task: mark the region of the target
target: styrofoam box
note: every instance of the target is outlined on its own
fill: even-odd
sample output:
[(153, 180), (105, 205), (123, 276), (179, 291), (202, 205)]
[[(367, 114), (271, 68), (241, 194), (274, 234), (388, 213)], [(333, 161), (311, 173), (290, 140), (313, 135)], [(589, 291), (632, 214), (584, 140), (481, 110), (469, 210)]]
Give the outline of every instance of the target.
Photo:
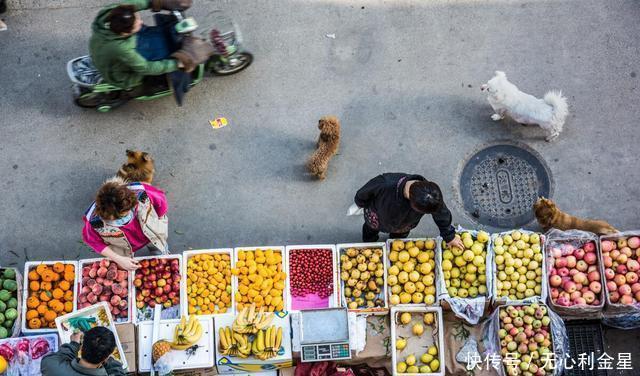
[[(31, 269), (36, 267), (41, 264), (48, 265), (52, 265), (58, 262), (65, 264), (69, 264), (73, 265), (75, 270), (77, 271), (78, 265), (77, 261), (53, 260), (55, 261), (29, 261), (25, 262), (24, 271), (22, 306), (22, 317), (26, 319), (27, 306), (26, 302), (29, 295), (29, 290), (28, 286), (29, 284), (28, 274)], [(57, 328), (51, 328), (29, 329), (27, 325), (28, 320), (24, 319), (22, 321), (22, 334), (45, 333), (57, 333)], [(76, 299), (77, 295), (77, 272), (76, 273), (76, 279), (71, 287), (73, 290), (74, 295), (73, 304), (73, 312), (77, 309)]]
[[(124, 323), (128, 323), (132, 322), (133, 308), (135, 304), (135, 299), (132, 288), (133, 273), (128, 270), (128, 288), (127, 286), (128, 292), (128, 316), (126, 320), (121, 318), (115, 319), (115, 323), (119, 324)], [(91, 258), (89, 259), (82, 259), (78, 261), (78, 266), (76, 269), (76, 273), (77, 289), (78, 293), (75, 297), (75, 303), (76, 307), (79, 306), (79, 294), (82, 290), (82, 269), (85, 265), (100, 261), (105, 258)], [(111, 261), (112, 263), (115, 261)]]
[[(132, 311), (132, 322), (136, 324), (143, 322), (152, 322), (153, 318), (152, 317), (147, 320), (138, 320), (137, 315), (138, 308), (135, 305), (135, 297), (137, 293), (137, 288), (133, 285), (133, 281), (135, 276), (135, 272), (133, 272), (130, 281), (130, 289), (132, 297), (134, 301), (134, 305)], [(174, 259), (174, 258), (179, 260), (179, 269), (182, 274), (182, 254), (168, 254), (166, 255), (145, 256), (141, 257), (134, 257), (134, 259), (140, 261), (140, 260), (160, 258), (170, 259)], [(182, 295), (183, 290), (183, 286), (182, 286), (185, 282), (185, 276), (181, 274), (180, 283), (180, 306), (178, 309), (178, 317), (182, 312), (182, 305), (184, 305), (185, 300), (185, 296)], [(165, 307), (161, 310), (164, 311)]]
[(333, 277), (333, 293), (329, 298), (329, 306), (323, 308), (333, 308), (339, 306), (339, 296), (338, 292), (340, 288), (338, 278), (337, 258), (338, 259), (336, 247), (332, 244), (324, 244), (322, 245), (293, 245), (285, 247), (285, 255), (284, 259), (285, 265), (285, 272), (287, 276), (286, 281), (286, 287), (288, 291), (285, 307), (287, 311), (292, 311), (292, 298), (291, 293), (289, 256), (291, 251), (319, 249), (328, 249), (332, 251)]
[[(521, 229), (511, 230), (499, 233), (491, 233), (491, 240), (493, 256), (493, 276), (492, 289), (493, 303), (494, 307), (511, 302), (518, 304), (525, 304), (530, 303), (538, 299), (540, 303), (545, 303), (547, 297), (548, 281), (545, 254), (545, 238), (544, 234)], [(530, 235), (535, 233), (540, 236), (540, 244), (542, 257), (542, 261), (539, 263), (542, 271), (541, 293), (542, 294), (520, 300), (512, 300), (507, 297), (498, 297), (497, 285), (498, 279), (498, 271), (496, 261), (496, 255), (494, 249), (495, 240), (499, 237), (515, 232), (513, 231), (518, 231), (524, 234)]]
[(55, 321), (56, 323), (58, 333), (62, 344), (70, 342), (70, 339), (65, 337), (65, 332), (62, 328), (61, 321), (67, 321), (72, 318), (86, 317), (85, 313), (97, 312), (100, 308), (104, 309), (107, 315), (109, 323), (108, 327), (114, 335), (118, 351), (121, 359), (119, 360), (122, 364), (122, 369), (127, 369), (128, 367), (127, 361), (114, 323), (113, 317), (106, 302), (100, 302), (88, 307), (57, 317)]
[[(386, 260), (385, 280), (388, 280), (388, 270), (392, 265), (389, 259), (389, 254), (392, 249), (392, 245), (393, 241), (398, 240), (405, 242), (410, 241), (422, 241), (431, 240), (435, 241), (434, 258), (434, 263), (435, 265), (433, 269), (434, 277), (434, 287), (436, 288), (434, 305), (433, 303), (431, 306), (439, 306), (439, 301), (438, 297), (439, 293), (438, 288), (438, 270), (437, 259), (438, 245), (443, 239), (439, 236), (435, 237), (415, 238), (391, 239), (387, 239), (386, 244), (387, 247), (386, 252)], [(391, 294), (389, 286), (387, 286), (387, 298), (389, 302), (389, 307), (402, 307), (423, 306), (427, 305), (424, 303), (413, 304), (415, 303), (392, 305), (390, 300)]]
[[(436, 331), (439, 366), (438, 372), (426, 373), (402, 373), (402, 375), (415, 376), (445, 376), (445, 353), (443, 312), (441, 307), (430, 307), (405, 306), (401, 307), (391, 307), (391, 313), (390, 322), (392, 354), (392, 376), (399, 375), (396, 368), (397, 363), (405, 359), (398, 359), (397, 352), (395, 345), (398, 334), (397, 325), (403, 325), (398, 323), (400, 314), (404, 312), (417, 313), (424, 313), (433, 312), (436, 317), (434, 322), (437, 323), (437, 327), (431, 332)], [(418, 360), (416, 364), (420, 363), (420, 357), (426, 350), (424, 346), (428, 347), (434, 344), (433, 338), (429, 334), (429, 330), (426, 326), (424, 332), (420, 337), (412, 336), (407, 338), (407, 345), (403, 351), (410, 353), (414, 353)], [(412, 331), (408, 325), (404, 330)], [(416, 349), (412, 350), (406, 351), (409, 349)]]
[[(382, 294), (381, 295), (384, 302), (384, 307), (366, 308), (361, 309), (349, 310), (350, 312), (354, 312), (357, 314), (364, 314), (385, 315), (388, 313), (387, 284), (386, 276), (387, 274), (387, 251), (385, 242), (373, 242), (371, 243), (344, 243), (336, 245), (338, 260), (338, 265), (337, 272), (340, 273), (340, 256), (345, 249), (352, 248), (381, 248), (383, 256), (382, 260), (384, 273), (383, 278)], [(339, 278), (340, 286), (340, 305), (347, 308), (346, 300), (344, 296), (344, 282)]]
[[(181, 271), (184, 281), (181, 285), (181, 296), (185, 298), (185, 304), (181, 304), (182, 315), (189, 315), (188, 308), (187, 280), (188, 279), (187, 270), (188, 261), (192, 256), (204, 254), (208, 255), (219, 254), (229, 254), (230, 258), (230, 263), (229, 268), (233, 268), (235, 262), (232, 248), (221, 248), (217, 249), (208, 249), (184, 251), (182, 254), (183, 259)], [(226, 311), (231, 313), (235, 305), (235, 291), (237, 291), (237, 287), (234, 281), (233, 274), (231, 277), (231, 307)], [(209, 315), (196, 315), (199, 317), (215, 316), (219, 314), (211, 314)]]
[[(185, 369), (210, 368), (214, 366), (215, 348), (214, 343), (213, 322), (211, 317), (203, 316), (198, 316), (198, 320), (202, 326), (203, 332), (202, 336), (196, 344), (199, 346), (194, 356), (188, 356), (186, 351), (178, 350), (171, 350), (170, 353), (176, 370)], [(152, 344), (153, 321), (146, 321), (138, 324), (138, 339), (137, 343), (138, 347), (138, 372), (150, 372), (152, 364)], [(180, 324), (180, 319), (173, 319), (159, 321), (159, 338), (169, 340), (173, 339), (176, 325)]]
[[(280, 252), (282, 260), (282, 269), (286, 274), (285, 265), (285, 246), (258, 246), (256, 247), (235, 247), (233, 256), (234, 256), (233, 263), (235, 267), (239, 251), (251, 251), (262, 250), (264, 251), (269, 249)], [(285, 302), (284, 309), (286, 309), (286, 303), (288, 295), (288, 291), (289, 287), (287, 278), (285, 280), (285, 284), (283, 292), (283, 302)], [(237, 288), (239, 284), (238, 276), (233, 276), (232, 281), (235, 281), (235, 287)], [(236, 304), (234, 304), (233, 309), (233, 313), (236, 314), (237, 313)], [(233, 293), (237, 292), (237, 289), (232, 291), (233, 292)]]

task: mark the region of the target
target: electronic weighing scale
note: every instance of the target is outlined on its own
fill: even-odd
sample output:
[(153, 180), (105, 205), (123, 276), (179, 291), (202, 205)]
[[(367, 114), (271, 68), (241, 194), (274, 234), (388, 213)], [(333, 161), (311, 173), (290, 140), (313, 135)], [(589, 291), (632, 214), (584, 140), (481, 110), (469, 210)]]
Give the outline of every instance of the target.
[(330, 308), (326, 309), (316, 309), (300, 311), (299, 316), (299, 322), (301, 354), (301, 362), (327, 361), (345, 359), (351, 359), (351, 354), (349, 340), (349, 328), (348, 311), (344, 308)]

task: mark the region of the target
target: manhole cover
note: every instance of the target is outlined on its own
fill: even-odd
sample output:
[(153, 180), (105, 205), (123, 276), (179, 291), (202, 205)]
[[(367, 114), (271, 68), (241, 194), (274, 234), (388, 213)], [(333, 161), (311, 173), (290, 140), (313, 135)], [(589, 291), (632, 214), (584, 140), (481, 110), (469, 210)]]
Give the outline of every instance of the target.
[(539, 196), (550, 197), (551, 182), (548, 168), (536, 152), (524, 146), (509, 144), (498, 144), (484, 148), (472, 156), (465, 164), (460, 179), (460, 186), (461, 196), (465, 209), (474, 219), (483, 224), (495, 227), (508, 228), (515, 228), (525, 225), (534, 218), (532, 206)]

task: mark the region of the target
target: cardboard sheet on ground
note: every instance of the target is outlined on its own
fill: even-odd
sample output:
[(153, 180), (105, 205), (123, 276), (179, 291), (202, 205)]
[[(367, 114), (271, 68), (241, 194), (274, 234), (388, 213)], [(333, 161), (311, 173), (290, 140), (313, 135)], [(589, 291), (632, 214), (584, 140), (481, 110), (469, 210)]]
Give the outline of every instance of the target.
[[(498, 376), (497, 372), (493, 368), (488, 367), (483, 355), (484, 349), (482, 342), (482, 330), (484, 321), (472, 326), (456, 316), (453, 312), (448, 311), (444, 313), (445, 341), (445, 354), (446, 374), (449, 376)], [(479, 355), (482, 361), (472, 370), (467, 370), (467, 364), (456, 360), (456, 357), (464, 360), (473, 358), (471, 356), (467, 357), (465, 353), (458, 355), (470, 338), (475, 338)]]

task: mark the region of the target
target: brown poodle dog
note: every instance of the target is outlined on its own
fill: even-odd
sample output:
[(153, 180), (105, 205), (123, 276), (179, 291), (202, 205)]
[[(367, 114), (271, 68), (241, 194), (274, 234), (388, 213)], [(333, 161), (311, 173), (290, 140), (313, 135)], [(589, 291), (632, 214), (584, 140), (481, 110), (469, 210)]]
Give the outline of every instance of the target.
[(320, 130), (320, 134), (317, 142), (316, 149), (307, 162), (306, 166), (310, 173), (314, 175), (319, 179), (325, 179), (329, 161), (338, 151), (340, 139), (340, 123), (336, 116), (324, 116), (319, 120), (318, 127)]
[(563, 230), (576, 229), (591, 232), (600, 235), (612, 234), (618, 232), (616, 229), (605, 221), (599, 220), (584, 219), (570, 215), (561, 211), (552, 200), (542, 197), (541, 196), (533, 206), (535, 215), (538, 222), (542, 227), (546, 231), (552, 228)]
[(123, 164), (117, 173), (117, 177), (121, 178), (126, 182), (142, 182), (151, 184), (155, 173), (154, 160), (147, 152), (139, 151), (126, 150), (127, 162)]

